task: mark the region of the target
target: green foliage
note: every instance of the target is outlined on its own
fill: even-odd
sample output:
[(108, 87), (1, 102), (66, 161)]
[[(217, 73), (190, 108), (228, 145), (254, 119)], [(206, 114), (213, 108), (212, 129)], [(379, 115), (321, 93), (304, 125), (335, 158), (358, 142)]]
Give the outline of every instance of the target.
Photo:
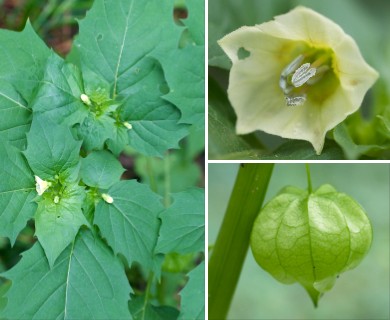
[[(2, 43), (6, 44), (6, 48), (0, 50), (0, 113), (2, 120), (0, 123), (0, 138), (2, 141), (6, 140), (19, 147), (25, 145), (25, 135), (29, 128), (32, 118), (32, 113), (28, 105), (36, 85), (38, 85), (40, 78), (43, 73), (43, 66), (51, 53), (35, 33), (30, 23), (27, 23), (23, 32), (19, 33), (4, 30), (0, 30), (0, 38)], [(24, 44), (22, 49), (20, 44)]]
[(173, 320), (177, 319), (179, 313), (176, 309), (168, 306), (159, 307), (148, 304), (145, 306), (144, 302), (145, 298), (140, 296), (133, 298), (130, 302), (130, 307), (132, 314), (134, 320), (157, 320), (161, 319), (168, 320)]
[(80, 99), (80, 95), (83, 93), (82, 76), (79, 70), (73, 65), (67, 63), (52, 52), (46, 63), (43, 79), (38, 88), (31, 105), (33, 112), (41, 113), (54, 121), (71, 125), (82, 122), (89, 112)]
[(187, 191), (173, 195), (173, 204), (159, 215), (162, 221), (162, 226), (160, 230), (160, 234), (159, 241), (155, 251), (163, 253), (174, 252), (183, 254), (188, 253), (202, 251), (205, 245), (204, 240), (204, 222), (205, 218), (204, 213), (204, 191), (201, 189), (189, 189)]
[[(175, 295), (184, 283), (174, 279), (172, 270), (162, 272), (164, 257), (177, 252), (185, 252), (189, 255), (176, 257), (180, 267), (175, 270), (181, 280), (204, 258), (204, 191), (195, 187), (201, 180), (199, 166), (194, 163), (204, 148), (204, 60), (204, 2), (190, 0), (186, 3), (191, 19), (175, 22), (172, 16), (175, 1), (158, 1), (96, 0), (84, 20), (79, 22), (80, 30), (70, 55), (64, 60), (46, 47), (33, 30), (29, 22), (21, 33), (0, 30), (0, 151), (0, 237), (8, 237), (12, 244), (30, 219), (34, 219), (37, 242), (23, 254), (19, 263), (6, 272), (0, 265), (1, 278), (11, 280), (0, 284), (0, 319), (33, 318), (82, 319), (175, 319), (179, 317), (204, 319), (204, 266), (189, 273), (190, 281), (182, 300), (166, 299), (163, 282), (172, 281), (170, 295)], [(125, 150), (134, 152), (136, 169), (144, 183), (120, 180), (125, 170), (117, 158)], [(48, 12), (57, 12), (51, 5), (37, 21), (44, 22)], [(140, 281), (147, 282), (146, 287), (135, 282), (131, 275), (137, 272)], [(188, 296), (203, 291), (202, 296), (197, 296), (195, 305)], [(162, 163), (164, 169), (157, 186), (153, 178), (159, 175)], [(154, 165), (144, 168), (139, 164), (143, 161)], [(172, 242), (171, 235), (180, 239), (181, 243)], [(68, 0), (58, 10), (67, 10)], [(181, 229), (176, 225), (180, 221), (186, 226)], [(201, 283), (195, 282), (203, 276)]]
[(119, 161), (108, 151), (103, 150), (101, 151), (96, 151), (89, 154), (86, 158), (82, 159), (81, 165), (80, 176), (84, 183), (91, 187), (97, 187), (103, 189), (107, 189), (117, 182), (120, 178), (124, 170)]
[(280, 282), (288, 284), (298, 282), (306, 289), (316, 306), (321, 295), (332, 288), (339, 274), (356, 267), (367, 253), (371, 245), (372, 237), (372, 230), (371, 225), (362, 207), (353, 199), (347, 195), (336, 191), (331, 185), (323, 185), (313, 192), (293, 187), (286, 187), (280, 191), (278, 195), (267, 203), (258, 216), (254, 224), (251, 236), (251, 246), (253, 254), (258, 264)]
[[(50, 266), (53, 267), (54, 263), (63, 250), (71, 243), (77, 234), (79, 229), (83, 225), (88, 225), (87, 221), (82, 212), (82, 206), (85, 195), (83, 188), (76, 185), (69, 185), (58, 195), (46, 194), (43, 199), (39, 199), (38, 206), (35, 216), (36, 234), (44, 250)], [(58, 203), (53, 199), (58, 196)]]
[(181, 291), (181, 295), (183, 303), (183, 308), (182, 312), (179, 317), (179, 319), (204, 319), (204, 314), (205, 310), (204, 303), (205, 290), (203, 284), (205, 280), (205, 266), (203, 262), (188, 274), (189, 278), (189, 281), (185, 288)]
[(62, 181), (69, 180), (73, 180), (77, 177), (79, 169), (79, 152), (81, 143), (74, 139), (68, 127), (54, 123), (44, 116), (39, 117), (35, 117), (30, 130), (27, 136), (27, 148), (24, 153), (34, 174), (43, 179), (55, 179), (56, 175), (60, 177)]
[(24, 253), (21, 262), (14, 268), (3, 275), (12, 281), (12, 285), (7, 294), (8, 298), (8, 303), (4, 313), (5, 317), (13, 319), (30, 318), (43, 319), (54, 318), (71, 319), (77, 318), (90, 319), (96, 318), (105, 319), (129, 319), (130, 315), (127, 309), (127, 299), (131, 291), (123, 272), (123, 265), (101, 241), (88, 231), (82, 231), (68, 248), (64, 250), (51, 269), (48, 263), (45, 254), (40, 244), (36, 243), (32, 249)]
[(159, 227), (158, 214), (164, 209), (159, 197), (146, 186), (138, 184), (136, 181), (121, 181), (112, 186), (107, 192), (113, 199), (113, 203), (111, 204), (101, 200), (96, 207), (95, 222), (99, 227), (103, 236), (116, 253), (119, 252), (125, 256), (130, 264), (134, 261), (140, 262), (143, 266), (149, 270), (153, 268), (153, 251), (157, 241)]
[(14, 244), (17, 236), (23, 228), (28, 220), (33, 217), (37, 205), (32, 201), (36, 194), (34, 186), (34, 178), (32, 172), (20, 151), (6, 142), (0, 140), (0, 230), (0, 235), (10, 238), (12, 244)]

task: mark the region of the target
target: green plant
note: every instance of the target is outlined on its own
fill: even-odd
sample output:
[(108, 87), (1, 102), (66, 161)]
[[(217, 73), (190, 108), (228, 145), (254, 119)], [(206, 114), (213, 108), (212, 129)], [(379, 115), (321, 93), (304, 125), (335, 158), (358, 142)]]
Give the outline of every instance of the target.
[[(372, 239), (371, 225), (361, 206), (350, 197), (337, 191), (329, 185), (324, 185), (316, 190), (312, 190), (310, 174), (308, 170), (308, 190), (303, 190), (293, 187), (286, 187), (260, 210), (271, 176), (273, 164), (246, 164), (240, 166), (232, 194), (214, 247), (211, 252), (209, 264), (209, 319), (218, 319), (226, 317), (237, 282), (241, 272), (241, 268), (250, 242), (253, 254), (258, 264), (275, 278), (283, 283), (299, 282), (307, 290), (315, 305), (322, 294), (332, 288), (339, 274), (355, 267), (359, 264), (370, 248)], [(254, 284), (255, 292), (264, 297), (266, 293), (261, 286)]]
[[(96, 1), (84, 20), (80, 21), (80, 32), (69, 55), (64, 60), (47, 48), (28, 22), (22, 33), (0, 30), (0, 41), (3, 45), (0, 54), (0, 235), (9, 238), (12, 245), (29, 219), (34, 218), (37, 241), (13, 268), (1, 274), (7, 280), (0, 289), (0, 315), (6, 319), (27, 318), (71, 318), (204, 319), (204, 280), (204, 190), (194, 187), (199, 181), (199, 170), (192, 174), (189, 182), (180, 184), (170, 176), (176, 171), (169, 166), (181, 154), (189, 154), (183, 162), (193, 163), (203, 148), (204, 93), (203, 54), (204, 50), (203, 1), (185, 1), (189, 15), (187, 19), (174, 21), (174, 1)], [(136, 171), (140, 173), (143, 184), (133, 180), (120, 180), (124, 170), (117, 158), (124, 151), (137, 159)], [(132, 288), (129, 284), (137, 270), (146, 283)], [(166, 295), (174, 295), (180, 290), (181, 302), (169, 300)], [(154, 178), (162, 163), (163, 170), (161, 181)], [(188, 284), (184, 276), (176, 277), (170, 275), (173, 271), (180, 274), (188, 273)], [(168, 281), (176, 289), (169, 291), (163, 285)], [(147, 163), (146, 170), (138, 163), (142, 159)]]

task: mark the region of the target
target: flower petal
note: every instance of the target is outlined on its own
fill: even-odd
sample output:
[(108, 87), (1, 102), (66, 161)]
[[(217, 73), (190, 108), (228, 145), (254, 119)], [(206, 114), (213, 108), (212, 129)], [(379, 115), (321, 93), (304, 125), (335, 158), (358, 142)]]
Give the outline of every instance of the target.
[[(327, 132), (359, 108), (366, 92), (377, 79), (378, 73), (365, 62), (354, 40), (349, 36), (334, 22), (310, 9), (299, 7), (286, 14), (275, 17), (275, 20), (252, 27), (242, 27), (227, 35), (218, 42), (233, 63), (230, 73), (228, 96), (237, 115), (236, 130), (238, 134), (244, 134), (259, 130), (286, 138), (305, 140), (311, 142), (317, 153), (321, 153)], [(294, 66), (288, 73), (285, 68), (291, 66), (296, 59), (308, 52), (317, 52), (325, 52), (329, 56), (327, 64), (321, 65), (319, 61), (313, 70), (309, 69), (310, 65), (307, 61), (299, 67)], [(315, 80), (314, 74), (319, 66), (329, 72), (321, 83), (321, 77)], [(287, 76), (297, 69), (291, 83), (302, 91), (294, 92)], [(290, 101), (301, 98), (302, 103), (286, 103), (286, 98)], [(240, 50), (244, 50), (248, 54), (240, 56)], [(301, 89), (303, 85), (308, 86)]]

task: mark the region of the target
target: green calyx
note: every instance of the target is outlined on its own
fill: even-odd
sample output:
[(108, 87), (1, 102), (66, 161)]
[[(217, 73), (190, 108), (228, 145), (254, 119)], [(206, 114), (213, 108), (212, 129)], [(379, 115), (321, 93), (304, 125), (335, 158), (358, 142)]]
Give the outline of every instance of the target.
[(368, 252), (372, 239), (372, 230), (371, 225), (363, 209), (354, 199), (343, 193), (338, 192), (330, 185), (325, 184), (313, 192), (293, 187), (286, 187), (264, 207), (256, 219), (251, 233), (251, 246), (253, 254), (258, 264), (280, 282), (288, 284), (298, 282), (305, 288), (316, 307), (321, 295), (332, 288), (338, 275), (357, 266)]
[(92, 113), (97, 117), (113, 112), (117, 109), (118, 105), (115, 101), (110, 98), (107, 90), (103, 88), (98, 87), (87, 95), (82, 93), (81, 98), (82, 102), (87, 105)]
[[(35, 199), (37, 203), (44, 201), (48, 203), (53, 203), (57, 205), (60, 204), (62, 198), (65, 197), (65, 198), (70, 195), (67, 194), (69, 193), (67, 189), (69, 186), (73, 186), (73, 183), (70, 184), (66, 182), (63, 178), (58, 175), (55, 175), (53, 179), (49, 179), (46, 181), (42, 182), (47, 184), (47, 189), (46, 187), (42, 194), (38, 194), (38, 197)], [(39, 187), (37, 185), (37, 191)]]

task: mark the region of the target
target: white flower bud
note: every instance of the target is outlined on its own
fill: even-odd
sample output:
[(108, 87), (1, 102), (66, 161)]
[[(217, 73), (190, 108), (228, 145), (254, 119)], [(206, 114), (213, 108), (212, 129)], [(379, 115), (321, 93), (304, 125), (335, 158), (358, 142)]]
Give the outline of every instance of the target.
[(110, 204), (113, 203), (114, 200), (113, 199), (110, 195), (104, 193), (101, 195), (104, 201)]
[(126, 128), (130, 130), (131, 128), (132, 130), (132, 125), (128, 122), (123, 122), (123, 124)]
[(90, 98), (85, 94), (81, 94), (80, 98), (84, 104), (88, 105), (89, 106), (92, 104)]

